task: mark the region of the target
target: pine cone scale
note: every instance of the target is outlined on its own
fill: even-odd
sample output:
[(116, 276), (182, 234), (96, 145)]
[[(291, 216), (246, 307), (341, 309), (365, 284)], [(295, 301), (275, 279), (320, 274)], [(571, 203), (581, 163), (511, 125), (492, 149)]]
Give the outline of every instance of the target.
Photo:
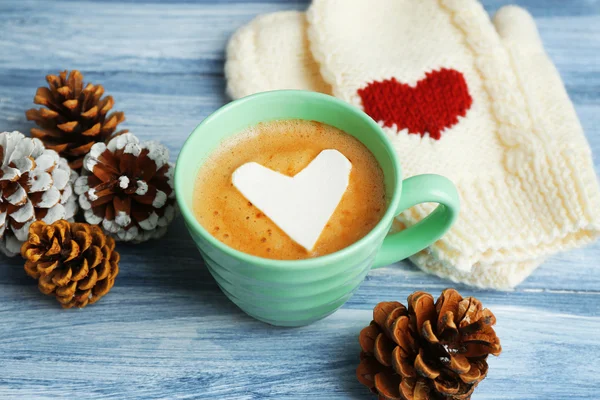
[(81, 253), (80, 251), (80, 247), (77, 241), (72, 239), (71, 243), (71, 247), (64, 250), (62, 255), (64, 259), (64, 262), (67, 263), (79, 257)]
[(72, 93), (71, 89), (67, 86), (63, 86), (56, 89), (56, 91), (64, 97), (69, 97)]
[(98, 279), (100, 280), (104, 280), (108, 275), (110, 273), (111, 267), (109, 260), (105, 260), (104, 263), (97, 268), (98, 274)]
[(392, 362), (392, 353), (396, 344), (384, 334), (380, 333), (375, 340), (374, 345), (373, 353), (375, 357), (382, 365), (387, 366), (391, 366)]
[(54, 270), (58, 267), (58, 262), (56, 261), (49, 261), (47, 262), (40, 262), (37, 267), (39, 272), (40, 276), (47, 276), (51, 275)]
[(129, 197), (122, 198), (117, 196), (115, 196), (113, 200), (113, 206), (115, 210), (116, 215), (119, 215), (121, 213), (126, 215), (130, 215), (131, 213), (131, 207), (132, 199)]
[(434, 381), (434, 387), (436, 391), (445, 395), (446, 396), (452, 396), (457, 397), (455, 396), (459, 394), (460, 386), (457, 382), (452, 382)]
[(77, 282), (72, 282), (62, 287), (57, 288), (55, 294), (56, 292), (57, 297), (66, 298), (72, 297), (74, 294), (77, 286)]
[(93, 170), (93, 175), (97, 177), (101, 182), (104, 182), (102, 186), (100, 186), (100, 190), (106, 187), (111, 187), (116, 185), (118, 178), (119, 171), (111, 166), (104, 164), (97, 164), (92, 166)]
[[(446, 290), (441, 294), (436, 303), (436, 310), (440, 316), (443, 316), (450, 312), (454, 315), (457, 315), (458, 307), (459, 304), (462, 299), (462, 297), (455, 291)], [(438, 324), (438, 330), (442, 328)], [(438, 318), (438, 322), (440, 321)]]
[(373, 323), (366, 327), (360, 332), (359, 337), (359, 343), (363, 351), (370, 353), (374, 353), (373, 352), (375, 345), (375, 341), (378, 336), (381, 332), (379, 326)]
[(102, 197), (114, 194), (117, 189), (120, 185), (119, 184), (119, 179), (115, 176), (119, 173), (115, 170), (115, 175), (108, 180), (95, 186), (92, 193), (91, 198), (96, 197)]
[(37, 123), (42, 122), (46, 119), (51, 119), (56, 118), (59, 114), (53, 110), (45, 109), (30, 109), (25, 112), (27, 120), (33, 121)]
[(115, 130), (117, 126), (121, 121), (121, 116), (114, 113), (109, 116), (107, 121), (106, 122), (102, 127), (103, 131), (114, 130)]
[(472, 365), (469, 371), (460, 375), (461, 380), (465, 383), (468, 384), (472, 384), (480, 381), (482, 377), (482, 374), (479, 367), (475, 365)]
[(62, 124), (57, 124), (57, 126), (60, 130), (61, 131), (65, 133), (70, 133), (74, 131), (79, 125), (79, 122), (75, 121), (69, 121), (71, 122), (66, 122)]
[(403, 349), (405, 353), (412, 353), (416, 352), (414, 340), (412, 336), (409, 332), (410, 328), (410, 318), (407, 316), (401, 316), (393, 323), (391, 332), (393, 340)]
[[(384, 370), (381, 365), (377, 361), (369, 357), (365, 357), (367, 358), (362, 358), (360, 363), (356, 371), (356, 375), (358, 380), (364, 385), (373, 390), (375, 385), (374, 380), (376, 374)], [(362, 353), (360, 357), (363, 357)]]
[[(90, 142), (91, 143), (84, 144), (78, 147), (76, 147), (69, 149), (69, 154), (72, 156), (85, 156), (85, 154), (89, 153), (90, 150), (94, 143)], [(69, 145), (62, 145), (66, 147)]]
[(408, 380), (403, 380), (400, 386), (401, 399), (410, 400), (426, 400), (430, 399), (429, 392), (430, 394), (430, 390), (426, 383), (421, 379), (406, 379)]
[(450, 370), (460, 375), (468, 373), (472, 368), (471, 364), (468, 358), (461, 354), (454, 354), (453, 356), (449, 357), (449, 361), (446, 365)]
[(49, 276), (44, 276), (39, 278), (38, 287), (41, 292), (45, 294), (50, 295), (55, 290), (56, 286), (52, 281), (51, 277)]
[(22, 186), (22, 185), (15, 181), (7, 183), (3, 191), (3, 195), (9, 204), (16, 206), (20, 206), (24, 204), (27, 200), (27, 194), (26, 190)]
[(82, 132), (81, 131), (81, 135), (90, 137), (94, 137), (100, 134), (101, 130), (101, 125), (99, 122), (88, 129)]
[(68, 268), (59, 269), (55, 269), (50, 275), (52, 278), (52, 282), (56, 285), (60, 287), (61, 287), (69, 283), (71, 278), (72, 273), (70, 268), (66, 267)]
[(75, 99), (71, 99), (63, 102), (62, 105), (63, 106), (69, 110), (70, 112), (74, 114), (74, 111), (78, 108), (79, 104), (79, 101)]
[[(61, 138), (62, 134), (60, 131), (50, 130), (43, 130), (36, 128), (31, 128), (30, 132), (32, 137), (37, 138), (44, 142), (44, 144), (47, 148), (56, 147), (64, 144), (56, 141)], [(63, 145), (68, 146), (68, 143)]]
[(55, 236), (55, 238), (53, 238), (51, 246), (44, 254), (44, 256), (50, 257), (60, 253), (62, 249), (58, 242), (58, 240)]
[(51, 106), (54, 108), (58, 108), (57, 104), (54, 101), (54, 97), (50, 89), (45, 87), (41, 87), (37, 89), (36, 94), (34, 98), (34, 103), (40, 105), (47, 106)]
[(421, 336), (430, 343), (433, 344), (439, 344), (439, 340), (433, 330), (430, 320), (426, 320), (423, 325), (421, 332)]
[(389, 331), (393, 329), (393, 325), (399, 318), (404, 317), (407, 315), (407, 311), (405, 307), (401, 306), (402, 307), (397, 307), (395, 308), (391, 311), (386, 319), (385, 324), (386, 329)]
[[(100, 102), (100, 112), (103, 114), (107, 114), (112, 108), (114, 104), (114, 100), (112, 96), (107, 96), (104, 100)], [(118, 117), (122, 115), (124, 113), (120, 112), (117, 112), (110, 115), (114, 115)]]
[(78, 285), (79, 289), (82, 290), (88, 290), (92, 288), (97, 283), (98, 279), (98, 273), (96, 269), (93, 269), (87, 276), (87, 277), (80, 281)]
[(74, 282), (78, 282), (85, 278), (88, 275), (89, 271), (89, 263), (84, 257), (81, 264), (76, 266), (74, 266), (70, 267), (76, 272), (73, 272), (72, 275), (71, 280)]
[(397, 302), (383, 302), (378, 304), (375, 308), (373, 312), (373, 319), (378, 326), (382, 327), (386, 326), (386, 321), (388, 317), (395, 308), (403, 307), (401, 303)]
[(414, 366), (416, 373), (420, 376), (433, 380), (440, 375), (440, 371), (433, 366), (428, 365), (424, 359), (425, 355), (424, 354), (423, 349), (420, 349), (418, 354), (415, 356)]
[(119, 156), (119, 164), (118, 171), (122, 173), (127, 176), (132, 175), (136, 170), (136, 164), (138, 159), (141, 158), (139, 154), (135, 155), (131, 153), (121, 152), (120, 151), (115, 153)]
[(25, 263), (24, 268), (27, 275), (35, 279), (39, 279), (40, 275), (37, 270), (37, 266), (36, 263), (29, 260), (28, 259)]
[(417, 375), (410, 358), (406, 352), (399, 346), (394, 349), (392, 354), (393, 358), (392, 363), (393, 369), (404, 378), (416, 378)]
[(416, 328), (418, 332), (422, 332), (422, 328), (425, 321), (431, 321), (435, 314), (435, 308), (433, 298), (430, 294), (422, 292), (418, 292), (408, 299), (409, 305), (409, 313), (412, 309), (411, 319), (413, 315), (416, 320)]
[(441, 313), (438, 319), (437, 330), (441, 336), (456, 335), (458, 331), (458, 329), (454, 322), (454, 316), (455, 314), (451, 311), (447, 311), (443, 316)]
[[(92, 237), (90, 235), (86, 235), (85, 232), (81, 231), (75, 231), (74, 230), (73, 235), (75, 237), (76, 241), (80, 247), (80, 251), (82, 252), (86, 252), (89, 248), (92, 245), (93, 241)], [(98, 252), (102, 251), (99, 248), (95, 247), (92, 250), (92, 252)], [(89, 255), (94, 255), (95, 258), (97, 254), (91, 254)], [(103, 244), (99, 246), (102, 247)]]
[(393, 375), (386, 372), (382, 372), (375, 375), (374, 380), (374, 385), (380, 396), (388, 400), (402, 400), (399, 389), (401, 381), (398, 377)]
[(95, 105), (94, 106), (90, 108), (86, 111), (82, 113), (81, 114), (82, 117), (86, 119), (90, 119), (95, 118), (98, 116), (98, 107), (99, 106)]
[(7, 213), (10, 214), (14, 222), (19, 223), (23, 223), (28, 221), (34, 217), (34, 212), (33, 205), (29, 199), (24, 203), (17, 206), (16, 205), (8, 204)]

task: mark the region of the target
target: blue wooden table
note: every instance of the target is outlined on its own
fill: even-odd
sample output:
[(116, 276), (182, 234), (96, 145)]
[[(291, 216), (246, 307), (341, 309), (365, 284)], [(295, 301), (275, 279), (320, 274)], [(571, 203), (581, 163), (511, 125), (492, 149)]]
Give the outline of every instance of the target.
[[(384, 300), (404, 300), (414, 290), (425, 290), (437, 294), (451, 283), (424, 274), (405, 261), (371, 273), (356, 295), (340, 310), (323, 321), (300, 329), (279, 329), (252, 320), (227, 300), (208, 273), (180, 219), (176, 221), (163, 241), (137, 245), (118, 245), (122, 255), (121, 270), (113, 291), (98, 303), (83, 310), (62, 310), (53, 299), (40, 294), (34, 281), (24, 274), (22, 260), (0, 258), (0, 399), (68, 398), (73, 399), (171, 399), (175, 398), (262, 399), (369, 399), (369, 392), (356, 381), (354, 373), (358, 360), (358, 332), (370, 322), (373, 305)], [(159, 140), (170, 148), (173, 162), (188, 133), (205, 117), (229, 100), (224, 95), (223, 59), (225, 43), (234, 30), (260, 13), (286, 9), (305, 9), (307, 1), (277, 0), (168, 0), (89, 0), (0, 0), (0, 129), (28, 132), (32, 124), (25, 120), (24, 111), (31, 107), (36, 88), (44, 84), (44, 75), (76, 67), (84, 72), (86, 80), (101, 84), (116, 98), (116, 108), (127, 113), (126, 127), (142, 138)], [(490, 360), (490, 375), (477, 389), (474, 399), (598, 399), (600, 395), (600, 243), (586, 249), (554, 256), (513, 292), (480, 291), (458, 286), (463, 295), (475, 295), (496, 314), (504, 351), (499, 358)], [(520, 0), (534, 15), (549, 53), (562, 74), (595, 153), (600, 160), (600, 0)], [(485, 7), (492, 12), (510, 1), (486, 0)]]

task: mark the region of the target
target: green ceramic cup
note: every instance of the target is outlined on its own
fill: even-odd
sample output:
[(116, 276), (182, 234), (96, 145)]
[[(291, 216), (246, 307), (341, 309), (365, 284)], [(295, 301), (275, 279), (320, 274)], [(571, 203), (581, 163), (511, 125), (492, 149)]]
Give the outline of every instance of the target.
[[(175, 173), (175, 187), (178, 203), (190, 234), (198, 247), (207, 267), (226, 296), (249, 315), (272, 325), (287, 326), (299, 326), (308, 324), (328, 316), (340, 307), (352, 296), (371, 269), (381, 267), (403, 259), (425, 248), (441, 237), (453, 224), (459, 211), (459, 199), (454, 185), (446, 178), (436, 175), (420, 175), (402, 181), (400, 160), (379, 125), (359, 109), (331, 96), (305, 91), (273, 91), (246, 97), (226, 105), (204, 120), (191, 134), (180, 152)], [(193, 190), (198, 171), (204, 161), (219, 145), (222, 140), (260, 122), (283, 119), (298, 119), (313, 120), (334, 126), (354, 136), (367, 146), (377, 159), (384, 173), (388, 200), (388, 208), (383, 218), (369, 234), (354, 244), (333, 254), (305, 260), (285, 261), (266, 259), (246, 254), (229, 247), (216, 239), (197, 222), (192, 209)], [(434, 202), (440, 204), (430, 216), (411, 228), (388, 236), (394, 217), (411, 206), (424, 202)]]

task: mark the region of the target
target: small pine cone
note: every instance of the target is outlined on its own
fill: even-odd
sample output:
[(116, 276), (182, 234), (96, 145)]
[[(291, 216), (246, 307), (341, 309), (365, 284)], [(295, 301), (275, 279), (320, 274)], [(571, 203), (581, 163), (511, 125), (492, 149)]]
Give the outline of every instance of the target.
[(30, 227), (28, 240), (24, 243), (21, 249), (22, 256), (26, 259), (25, 270), (28, 275), (37, 280), (40, 291), (45, 294), (55, 296), (64, 308), (78, 307), (82, 308), (89, 304), (93, 304), (110, 291), (114, 284), (115, 279), (119, 271), (118, 263), (120, 258), (119, 253), (115, 251), (115, 240), (105, 236), (99, 227), (81, 223), (71, 223), (62, 219), (50, 225), (40, 221), (33, 223)]
[(475, 298), (463, 298), (455, 289), (445, 289), (435, 304), (432, 295), (424, 292), (416, 292), (408, 297), (408, 310), (399, 302), (381, 302), (374, 308), (374, 321), (360, 332), (359, 341), (362, 349), (361, 360), (356, 372), (358, 380), (378, 395), (380, 399), (409, 400), (468, 400), (479, 382), (485, 378), (488, 370), (487, 358), (489, 354), (497, 356), (501, 351), (500, 342), (492, 326), (497, 322), (491, 310), (483, 309), (481, 302)]
[(114, 104), (113, 98), (109, 96), (103, 97), (104, 89), (101, 85), (95, 85), (88, 83), (84, 89), (83, 76), (79, 71), (74, 70), (69, 73), (63, 70), (58, 76), (49, 74), (46, 79), (50, 87), (38, 87), (33, 103), (46, 107), (26, 111), (27, 120), (33, 120), (40, 127), (31, 129), (32, 136), (41, 139), (47, 148), (55, 150), (69, 161), (71, 168), (78, 171), (82, 166), (84, 157), (96, 142), (105, 142), (112, 136), (117, 135), (126, 131), (115, 132), (117, 125), (125, 120), (124, 112), (113, 112), (108, 114)]
[(166, 232), (168, 224), (173, 220), (176, 214), (175, 195), (173, 185), (174, 165), (170, 163), (168, 149), (156, 142), (140, 142), (138, 138), (129, 132), (113, 138), (107, 145), (100, 143), (95, 144), (85, 159), (82, 174), (75, 183), (75, 191), (79, 196), (79, 202), (87, 222), (96, 225), (101, 224), (104, 231), (119, 240), (130, 241), (137, 243), (163, 236)]
[(0, 252), (12, 257), (19, 254), (22, 243), (26, 240), (30, 226), (36, 219), (51, 223), (61, 219), (72, 219), (77, 211), (77, 205), (76, 198), (73, 194), (73, 182), (77, 178), (77, 174), (69, 168), (67, 161), (59, 156), (54, 150), (45, 149), (40, 140), (26, 137), (21, 132), (0, 132)]

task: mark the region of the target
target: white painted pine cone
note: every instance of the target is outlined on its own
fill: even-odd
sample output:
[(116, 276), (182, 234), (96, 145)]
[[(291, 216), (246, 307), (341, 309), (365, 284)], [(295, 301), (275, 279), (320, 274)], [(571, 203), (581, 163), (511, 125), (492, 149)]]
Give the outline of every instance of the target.
[(39, 139), (25, 137), (21, 132), (0, 132), (0, 251), (10, 257), (17, 255), (20, 251), (21, 244), (27, 239), (29, 227), (35, 220), (41, 220), (49, 224), (61, 219), (72, 220), (77, 210), (77, 203), (73, 191), (73, 184), (78, 175), (71, 170), (66, 160), (60, 157), (54, 150), (46, 149)]
[(174, 171), (174, 164), (169, 162), (169, 153), (166, 147), (156, 142), (142, 142), (130, 132), (113, 138), (108, 144), (96, 143), (84, 160), (82, 174), (75, 183), (75, 191), (79, 196), (79, 203), (84, 212), (85, 219), (88, 223), (101, 226), (104, 231), (116, 239), (138, 243), (163, 236), (176, 214), (175, 196), (173, 179)]

